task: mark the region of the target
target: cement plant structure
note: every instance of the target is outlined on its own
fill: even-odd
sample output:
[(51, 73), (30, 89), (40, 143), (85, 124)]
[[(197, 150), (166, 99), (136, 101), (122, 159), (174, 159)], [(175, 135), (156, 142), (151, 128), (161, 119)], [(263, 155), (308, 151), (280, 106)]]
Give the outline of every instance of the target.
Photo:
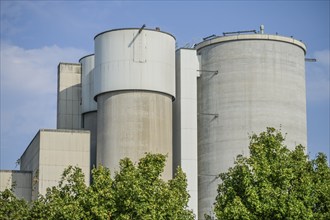
[(187, 175), (190, 196), (189, 207), (194, 211), (196, 218), (203, 219), (204, 212), (211, 215), (219, 181), (217, 175), (228, 170), (238, 154), (248, 155), (249, 134), (258, 133), (269, 127), (279, 128), (287, 134), (286, 141), (287, 147), (293, 149), (298, 143), (307, 146), (305, 72), (305, 61), (306, 47), (302, 42), (289, 37), (265, 34), (263, 28), (254, 33), (235, 32), (207, 38), (191, 48), (175, 49), (175, 37), (158, 29), (148, 29), (144, 27), (138, 28), (115, 29), (95, 35), (95, 52), (80, 59), (79, 63), (59, 63), (58, 71), (57, 129), (49, 130), (41, 129), (20, 158), (20, 171), (1, 171), (1, 190), (16, 182), (15, 194), (30, 201), (36, 198), (38, 193), (44, 194), (47, 187), (56, 185), (64, 168), (70, 165), (77, 165), (83, 168), (88, 184), (90, 177), (90, 169), (100, 163), (113, 171), (118, 170), (118, 161), (126, 156), (137, 162), (146, 152), (168, 154), (163, 179), (171, 179), (176, 167), (181, 166)]

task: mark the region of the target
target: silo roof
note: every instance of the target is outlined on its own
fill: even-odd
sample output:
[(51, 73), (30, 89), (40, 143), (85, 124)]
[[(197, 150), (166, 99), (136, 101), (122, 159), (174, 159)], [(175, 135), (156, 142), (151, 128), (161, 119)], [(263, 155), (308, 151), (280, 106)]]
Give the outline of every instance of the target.
[(295, 39), (291, 37), (287, 37), (278, 35), (260, 34), (241, 34), (241, 35), (221, 36), (207, 40), (203, 41), (199, 43), (195, 46), (195, 49), (198, 50), (207, 46), (215, 44), (233, 41), (246, 40), (266, 40), (283, 42), (293, 44), (299, 47), (304, 50), (305, 55), (306, 53), (306, 45), (300, 41)]
[[(140, 30), (140, 28), (121, 28), (117, 29), (113, 29), (102, 32), (98, 34), (94, 37), (94, 40), (100, 35), (110, 32), (116, 31), (131, 30)], [(165, 32), (160, 30), (145, 28), (143, 28), (143, 30), (152, 31), (163, 33), (169, 35), (175, 39), (176, 40), (175, 36), (168, 32)]]

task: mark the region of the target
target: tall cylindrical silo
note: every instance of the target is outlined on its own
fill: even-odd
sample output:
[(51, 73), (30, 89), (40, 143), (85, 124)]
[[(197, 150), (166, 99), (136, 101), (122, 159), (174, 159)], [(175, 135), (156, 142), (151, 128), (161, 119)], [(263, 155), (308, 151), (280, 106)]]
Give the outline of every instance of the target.
[(81, 82), (82, 86), (82, 128), (91, 131), (90, 153), (91, 169), (96, 166), (96, 156), (97, 134), (97, 104), (94, 99), (94, 76), (93, 72), (94, 68), (94, 54), (93, 54), (82, 57), (79, 61), (82, 66)]
[(172, 177), (172, 101), (175, 96), (175, 38), (170, 34), (156, 30), (131, 28), (133, 29), (119, 29), (107, 31), (96, 35), (95, 40), (95, 97), (98, 111), (97, 118), (97, 163), (109, 167), (113, 171), (118, 169), (120, 159), (127, 157), (137, 162), (147, 152), (167, 154), (168, 158), (163, 176), (166, 180)]
[(249, 135), (263, 131), (268, 127), (273, 127), (281, 129), (283, 133), (287, 133), (286, 144), (292, 150), (298, 143), (306, 146), (307, 140), (306, 116), (305, 73), (305, 59), (306, 48), (304, 44), (294, 39), (275, 35), (258, 34), (224, 36), (201, 42), (196, 47), (200, 60), (200, 76), (198, 80), (198, 153), (199, 191), (199, 217), (212, 212), (212, 208), (217, 192), (217, 186), (220, 180), (215, 177), (220, 173), (225, 172), (232, 166), (237, 154), (248, 155)]

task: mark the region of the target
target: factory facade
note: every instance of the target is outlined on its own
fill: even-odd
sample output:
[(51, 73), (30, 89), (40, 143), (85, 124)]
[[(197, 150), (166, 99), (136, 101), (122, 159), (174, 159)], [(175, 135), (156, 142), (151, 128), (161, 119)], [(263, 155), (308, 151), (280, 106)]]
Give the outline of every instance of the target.
[(219, 36), (211, 36), (190, 48), (175, 49), (175, 36), (159, 30), (143, 28), (116, 29), (100, 33), (94, 37), (95, 52), (80, 59), (78, 63), (59, 63), (58, 68), (57, 129), (40, 129), (21, 157), (19, 171), (1, 171), (1, 190), (16, 182), (15, 194), (29, 201), (46, 192), (46, 188), (57, 184), (64, 169), (69, 165), (80, 166), (85, 174), (86, 183), (89, 184), (91, 168), (100, 164), (110, 168), (112, 172), (118, 170), (119, 160), (127, 156), (136, 162), (147, 152), (167, 154), (167, 161), (163, 175), (163, 179), (171, 179), (176, 167), (181, 166), (187, 176), (190, 197), (189, 206), (201, 220), (205, 212), (211, 215), (219, 181), (216, 175), (229, 169), (238, 154), (248, 155), (249, 135), (263, 131), (268, 127), (280, 128), (286, 134), (286, 145), (292, 149), (298, 144), (307, 145), (305, 73), (305, 60), (306, 48), (303, 43), (290, 37), (265, 34), (262, 27), (259, 32), (251, 33), (236, 32)]

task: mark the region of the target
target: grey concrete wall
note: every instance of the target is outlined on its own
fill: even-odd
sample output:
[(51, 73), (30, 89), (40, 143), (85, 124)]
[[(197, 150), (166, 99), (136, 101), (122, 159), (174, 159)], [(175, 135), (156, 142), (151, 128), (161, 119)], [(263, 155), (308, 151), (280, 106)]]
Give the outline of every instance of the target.
[(81, 105), (82, 113), (85, 113), (98, 110), (97, 109), (97, 104), (94, 99), (94, 55), (92, 54), (84, 57), (79, 60), (81, 64), (81, 95), (82, 101)]
[(90, 168), (96, 167), (96, 153), (97, 131), (97, 104), (94, 99), (94, 76), (93, 72), (94, 68), (94, 55), (92, 54), (84, 57), (79, 60), (81, 64), (81, 94), (82, 102), (81, 106), (82, 116), (82, 128), (91, 132), (90, 149), (90, 162), (91, 160)]
[(81, 64), (63, 63), (58, 64), (58, 79), (57, 102), (57, 129), (81, 129), (81, 117), (82, 119), (81, 112)]
[(85, 180), (86, 184), (89, 184), (90, 176), (90, 131), (65, 130), (40, 130), (40, 151), (39, 176), (39, 193), (45, 194), (47, 188), (52, 186), (57, 185), (64, 170), (66, 168), (70, 165), (80, 167), (85, 175)]
[[(199, 217), (202, 218), (203, 214), (212, 212), (212, 207), (215, 200), (217, 186), (220, 180), (215, 178), (219, 173), (226, 172), (233, 163), (238, 154), (248, 155), (249, 134), (265, 131), (266, 127), (274, 127), (280, 129), (287, 134), (286, 143), (291, 150), (295, 145), (300, 144), (307, 145), (306, 114), (305, 78), (304, 59), (304, 49), (298, 44), (291, 43), (292, 39), (288, 38), (279, 40), (253, 39), (246, 37), (244, 40), (235, 40), (213, 44), (199, 48), (198, 52), (201, 56), (201, 69), (210, 71), (218, 70), (219, 74), (215, 75), (211, 73), (202, 73), (198, 81), (198, 112), (200, 113), (198, 121), (198, 139), (199, 179)], [(267, 36), (253, 35), (253, 38), (261, 37), (265, 38)], [(211, 115), (216, 113), (218, 117)]]
[(97, 139), (97, 112), (95, 111), (91, 111), (93, 112), (88, 112), (83, 114), (83, 129), (88, 130), (90, 131), (91, 137), (90, 144), (90, 160), (91, 162), (90, 167), (91, 169), (95, 167), (96, 167), (96, 157)]
[(38, 131), (38, 132), (28, 146), (20, 158), (20, 171), (30, 171), (32, 175), (31, 184), (31, 199), (34, 200), (37, 198), (39, 191), (39, 187), (38, 178), (39, 174), (40, 154), (40, 131)]
[(193, 210), (194, 213), (197, 217), (198, 209), (198, 196), (197, 192), (198, 186), (197, 171), (197, 78), (199, 66), (196, 50), (190, 49), (179, 49), (176, 53), (176, 99), (173, 103), (173, 167), (174, 171), (179, 165), (186, 174), (188, 184), (187, 189), (190, 195), (189, 203), (188, 204), (189, 208)]
[(62, 130), (42, 129), (37, 134), (21, 157), (21, 165), (20, 169), (24, 171), (32, 171), (32, 200), (36, 199), (38, 194), (45, 194), (47, 188), (58, 185), (58, 183), (65, 168), (66, 168), (70, 165), (80, 167), (85, 175), (86, 184), (89, 184), (90, 176), (90, 131), (74, 130)]
[(97, 131), (97, 163), (110, 168), (112, 173), (118, 170), (120, 159), (127, 157), (136, 162), (147, 153), (145, 152), (168, 154), (165, 170), (163, 176), (166, 180), (172, 178), (172, 97), (161, 93), (144, 91), (119, 91), (102, 94), (97, 97), (98, 108)]
[(13, 188), (13, 191), (16, 196), (16, 197), (24, 199), (27, 201), (31, 201), (32, 185), (31, 186), (32, 180), (32, 173), (27, 171), (9, 170), (0, 170), (0, 191), (4, 191), (5, 189), (9, 189)]
[(176, 61), (175, 59), (176, 68), (175, 73), (176, 71), (176, 98), (174, 102), (173, 103), (173, 118), (172, 116), (173, 124), (173, 173), (175, 172), (178, 166), (181, 166), (181, 55), (180, 50), (176, 50)]

